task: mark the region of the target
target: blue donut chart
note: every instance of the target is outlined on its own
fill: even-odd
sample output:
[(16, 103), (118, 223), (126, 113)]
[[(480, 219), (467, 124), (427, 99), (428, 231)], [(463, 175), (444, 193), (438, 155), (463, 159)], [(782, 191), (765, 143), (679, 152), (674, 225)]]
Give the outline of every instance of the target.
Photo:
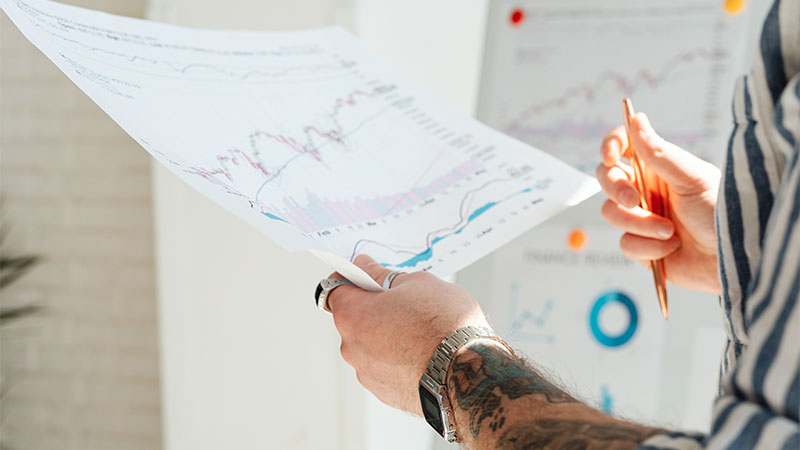
[[(611, 291), (601, 294), (595, 301), (591, 309), (589, 316), (589, 327), (594, 338), (602, 345), (610, 348), (619, 347), (627, 343), (635, 334), (638, 324), (638, 312), (634, 302), (628, 295), (618, 291)], [(629, 320), (626, 329), (621, 333), (617, 335), (611, 335), (602, 330), (599, 323), (599, 318), (600, 314), (604, 308), (614, 303), (618, 303), (622, 305), (628, 313)]]

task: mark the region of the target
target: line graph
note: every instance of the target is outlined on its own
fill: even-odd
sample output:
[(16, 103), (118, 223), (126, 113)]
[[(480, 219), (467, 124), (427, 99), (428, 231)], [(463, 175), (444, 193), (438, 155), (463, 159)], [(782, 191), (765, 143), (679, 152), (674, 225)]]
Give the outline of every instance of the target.
[[(708, 0), (682, 0), (678, 3), (656, 2), (633, 3), (616, 0), (599, 5), (589, 0), (575, 0), (569, 6), (553, 2), (501, 0), (504, 13), (492, 20), (502, 20), (503, 25), (493, 24), (482, 90), (480, 117), (488, 124), (530, 144), (543, 148), (581, 170), (592, 172), (599, 162), (599, 147), (604, 135), (620, 124), (619, 101), (626, 96), (632, 98), (638, 110), (646, 112), (657, 131), (666, 138), (708, 160), (718, 160), (710, 152), (724, 137), (728, 124), (712, 112), (727, 109), (727, 94), (733, 86), (738, 53), (733, 49), (740, 41), (736, 19)], [(531, 11), (522, 26), (514, 29), (507, 25), (508, 14), (514, 7)]]
[[(405, 246), (372, 239), (359, 239), (355, 244), (350, 255), (351, 259), (361, 252), (367, 251), (371, 246), (376, 246), (388, 251), (388, 256), (380, 261), (384, 266), (399, 268), (417, 268), (421, 265), (430, 261), (434, 258), (435, 248), (447, 239), (457, 236), (468, 229), (471, 224), (493, 209), (524, 195), (547, 190), (553, 179), (547, 178), (536, 181), (535, 185), (525, 187), (496, 199), (487, 201), (478, 201), (482, 193), (504, 183), (510, 183), (513, 179), (489, 179), (474, 189), (465, 192), (459, 201), (458, 212), (458, 219), (449, 226), (426, 232), (421, 239), (425, 244)], [(542, 197), (534, 196), (532, 200), (522, 207), (526, 209), (541, 202)], [(485, 234), (492, 233), (492, 226), (477, 234), (478, 239)], [(515, 173), (522, 176), (529, 171), (530, 167), (524, 167)], [(473, 208), (474, 202), (480, 205)]]
[(376, 245), (397, 254), (411, 257), (394, 265), (400, 267), (412, 267), (417, 265), (421, 262), (429, 260), (433, 255), (433, 247), (448, 236), (456, 235), (462, 232), (468, 224), (476, 219), (488, 210), (499, 203), (498, 201), (489, 202), (473, 210), (471, 206), (477, 193), (495, 183), (506, 181), (505, 179), (494, 179), (485, 182), (477, 188), (466, 192), (461, 199), (458, 211), (459, 218), (452, 226), (429, 232), (424, 236), (424, 244), (413, 246), (405, 246), (366, 239), (361, 239), (356, 242), (350, 255), (351, 259), (371, 245)]
[[(194, 74), (201, 78), (208, 78), (208, 75), (216, 75), (240, 82), (249, 81), (268, 81), (290, 76), (296, 77), (301, 74), (316, 76), (348, 71), (358, 66), (354, 60), (344, 60), (335, 55), (325, 54), (319, 46), (285, 46), (278, 50), (266, 51), (241, 51), (232, 52), (213, 48), (183, 45), (179, 49), (190, 51), (200, 57), (195, 61), (178, 61), (170, 59), (156, 58), (147, 54), (131, 54), (86, 44), (80, 40), (66, 36), (64, 32), (90, 34), (101, 32), (108, 38), (118, 41), (144, 43), (151, 49), (174, 49), (176, 46), (158, 42), (142, 41), (142, 37), (108, 29), (99, 30), (78, 22), (54, 16), (23, 1), (16, 1), (16, 6), (38, 20), (36, 26), (56, 40), (63, 42), (83, 50), (84, 55), (102, 55), (96, 61), (106, 64), (111, 64), (107, 57), (113, 57), (153, 74), (189, 75)], [(303, 64), (292, 66), (279, 65), (254, 67), (231, 65), (222, 65), (205, 62), (209, 56), (235, 56), (242, 58), (257, 56), (281, 57), (292, 56), (314, 56), (328, 60), (315, 64)]]
[(509, 285), (508, 319), (509, 329), (508, 334), (510, 338), (528, 341), (533, 341), (545, 343), (552, 343), (556, 340), (552, 330), (547, 329), (554, 306), (553, 300), (547, 298), (536, 310), (520, 306), (520, 282), (514, 281)]
[(536, 115), (542, 114), (554, 109), (563, 108), (574, 101), (594, 102), (604, 90), (612, 90), (620, 98), (633, 96), (642, 88), (657, 88), (677, 72), (686, 66), (710, 58), (710, 52), (702, 47), (692, 51), (680, 53), (670, 58), (657, 71), (651, 71), (646, 68), (641, 68), (632, 75), (612, 70), (604, 71), (592, 81), (579, 84), (568, 88), (559, 95), (531, 105), (518, 114), (514, 120), (507, 127), (508, 132), (515, 135), (518, 127), (524, 122)]
[(472, 161), (466, 161), (449, 172), (434, 179), (431, 183), (400, 193), (370, 198), (355, 197), (344, 199), (321, 197), (307, 189), (307, 204), (301, 205), (293, 198), (285, 198), (282, 205), (265, 205), (266, 209), (272, 211), (279, 216), (286, 217), (304, 231), (309, 232), (357, 223), (366, 223), (374, 226), (374, 221), (386, 216), (398, 208), (406, 208), (416, 205), (425, 205), (430, 203), (432, 197), (476, 172), (481, 166)]
[(366, 251), (378, 261), (449, 275), (573, 202), (583, 200), (597, 189), (588, 178), (542, 153), (485, 126), (446, 105), (402, 76), (342, 28), (285, 32), (219, 31), (184, 28), (110, 15), (45, 0), (0, 0), (0, 5), (21, 32), (130, 135), (179, 178), (290, 250), (311, 250), (361, 287), (373, 289), (376, 283), (347, 261), (354, 251)]
[[(358, 98), (374, 98), (375, 93), (357, 89), (342, 97), (336, 98), (327, 116), (330, 125), (324, 126), (310, 124), (301, 126), (301, 137), (296, 137), (290, 134), (270, 133), (259, 129), (248, 135), (249, 151), (235, 149), (216, 155), (217, 166), (210, 168), (192, 166), (186, 169), (187, 173), (199, 176), (210, 182), (223, 185), (232, 190), (236, 190), (233, 185), (235, 181), (232, 172), (232, 167), (249, 167), (257, 172), (264, 180), (259, 186), (252, 200), (259, 204), (259, 196), (266, 185), (279, 177), (286, 168), (302, 156), (308, 156), (318, 162), (322, 162), (320, 150), (330, 143), (343, 144), (345, 138), (369, 120), (375, 118), (376, 114), (371, 115), (347, 133), (343, 131), (339, 116), (344, 108), (352, 107), (358, 104)], [(276, 144), (283, 150), (288, 150), (291, 156), (284, 160), (269, 164), (265, 163), (262, 158), (262, 153), (267, 153), (271, 159), (275, 159), (275, 149), (262, 149), (259, 144), (263, 141)], [(376, 92), (386, 93), (392, 88), (382, 86), (376, 88)], [(387, 109), (384, 105), (377, 113), (382, 113)], [(316, 143), (319, 138), (322, 142)]]
[[(534, 121), (516, 126), (513, 131), (509, 130), (510, 134), (524, 141), (531, 142), (536, 142), (544, 147), (559, 149), (558, 141), (568, 136), (571, 142), (583, 142), (587, 144), (596, 146), (609, 131), (619, 125), (609, 120), (588, 118), (584, 120), (573, 120), (569, 118), (564, 118), (555, 123), (539, 125)], [(680, 130), (660, 129), (659, 134), (667, 140), (686, 148), (693, 148), (703, 139), (703, 131), (700, 125), (693, 129)], [(549, 146), (545, 143), (554, 143)]]

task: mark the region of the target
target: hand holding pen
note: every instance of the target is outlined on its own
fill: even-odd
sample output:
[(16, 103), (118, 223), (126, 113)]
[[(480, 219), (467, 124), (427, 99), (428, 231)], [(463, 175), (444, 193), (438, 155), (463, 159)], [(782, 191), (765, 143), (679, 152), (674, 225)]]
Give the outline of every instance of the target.
[[(602, 207), (602, 215), (609, 223), (625, 232), (620, 241), (620, 248), (629, 258), (640, 261), (649, 268), (652, 260), (663, 260), (665, 278), (677, 286), (719, 294), (720, 286), (717, 270), (717, 248), (714, 217), (720, 173), (716, 167), (664, 139), (656, 133), (645, 114), (639, 113), (632, 116), (629, 123), (630, 140), (624, 126), (619, 126), (606, 136), (601, 147), (602, 163), (597, 167), (596, 176), (603, 190), (609, 198)], [(630, 163), (631, 147), (635, 148), (637, 156), (646, 169), (644, 182), (649, 186), (659, 186), (665, 199), (664, 210), (670, 213), (665, 217), (642, 208), (633, 167)]]

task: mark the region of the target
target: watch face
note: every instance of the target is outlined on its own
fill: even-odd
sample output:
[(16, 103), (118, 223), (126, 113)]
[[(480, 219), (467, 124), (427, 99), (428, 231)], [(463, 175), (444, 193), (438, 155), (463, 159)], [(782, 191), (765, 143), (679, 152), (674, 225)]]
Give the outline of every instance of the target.
[(440, 435), (444, 436), (444, 426), (442, 418), (442, 413), (438, 397), (426, 389), (424, 386), (420, 385), (419, 390), (420, 399), (423, 413), (425, 419)]

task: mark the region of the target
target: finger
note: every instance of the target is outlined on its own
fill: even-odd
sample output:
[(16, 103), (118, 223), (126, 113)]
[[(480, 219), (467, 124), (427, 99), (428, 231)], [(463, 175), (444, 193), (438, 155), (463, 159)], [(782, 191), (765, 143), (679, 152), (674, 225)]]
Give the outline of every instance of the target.
[(604, 166), (614, 166), (620, 159), (622, 157), (626, 155), (628, 146), (628, 138), (626, 130), (623, 126), (619, 126), (606, 135), (601, 145), (601, 154)]
[(360, 254), (353, 260), (354, 264), (363, 270), (380, 285), (391, 271), (375, 261), (369, 256), (364, 254)]
[(631, 121), (631, 141), (638, 157), (674, 190), (681, 195), (690, 195), (702, 192), (708, 188), (706, 184), (707, 174), (712, 165), (662, 138), (655, 131), (644, 113), (637, 113)]
[[(327, 306), (329, 311), (335, 316), (339, 313), (349, 308), (351, 304), (356, 303), (362, 298), (368, 295), (369, 292), (361, 289), (354, 285), (341, 285), (330, 292), (327, 298)], [(345, 279), (342, 275), (337, 272), (333, 272), (328, 278), (335, 279)]]
[(618, 165), (608, 166), (601, 164), (597, 166), (596, 177), (602, 189), (611, 200), (628, 208), (632, 208), (638, 206), (640, 202), (639, 194), (623, 168)]
[(603, 205), (601, 211), (602, 216), (613, 226), (626, 232), (640, 236), (664, 240), (668, 239), (674, 235), (674, 224), (669, 220), (638, 207), (630, 209), (624, 208), (611, 200), (607, 200)]
[(623, 252), (629, 259), (640, 260), (656, 260), (664, 258), (676, 251), (680, 246), (680, 240), (676, 235), (667, 240), (662, 240), (643, 237), (628, 233), (625, 233), (620, 240), (620, 247)]

